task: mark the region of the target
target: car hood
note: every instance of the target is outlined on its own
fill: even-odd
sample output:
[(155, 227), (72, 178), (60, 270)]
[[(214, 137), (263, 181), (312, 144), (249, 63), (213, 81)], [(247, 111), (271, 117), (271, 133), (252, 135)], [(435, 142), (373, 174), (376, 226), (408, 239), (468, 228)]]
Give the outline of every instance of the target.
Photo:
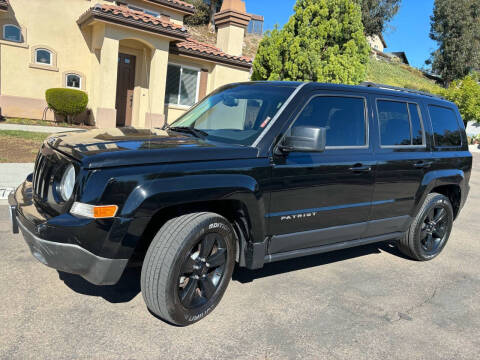
[(126, 128), (117, 128), (115, 129), (102, 129), (75, 131), (55, 134), (46, 139), (47, 144), (61, 152), (76, 159), (86, 168), (95, 168), (162, 163), (239, 159), (257, 157), (258, 152), (256, 148), (230, 144), (216, 143), (194, 137), (187, 134), (157, 130)]

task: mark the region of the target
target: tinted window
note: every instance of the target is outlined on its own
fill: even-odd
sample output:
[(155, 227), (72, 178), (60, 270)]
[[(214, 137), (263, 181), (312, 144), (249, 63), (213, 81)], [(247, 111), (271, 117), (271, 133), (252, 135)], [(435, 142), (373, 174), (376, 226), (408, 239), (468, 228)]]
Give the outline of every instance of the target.
[(414, 104), (410, 103), (409, 106), (408, 104), (409, 108), (412, 130), (412, 134), (413, 138), (412, 143), (414, 145), (422, 145), (423, 143), (423, 130), (420, 115), (420, 110), (417, 104)]
[(455, 112), (451, 109), (432, 105), (429, 105), (429, 110), (433, 128), (434, 133), (434, 137), (436, 146), (457, 146), (461, 145), (461, 137), (460, 130)]
[(411, 145), (411, 132), (408, 111), (406, 103), (390, 101), (380, 100), (377, 102), (379, 119), (381, 141), (381, 145), (387, 146), (398, 145)]
[(306, 106), (295, 122), (294, 126), (301, 126), (324, 127), (327, 129), (326, 136), (327, 140), (326, 146), (363, 146), (367, 144), (366, 135), (365, 108), (364, 99), (351, 97), (341, 97), (319, 96), (312, 99)]

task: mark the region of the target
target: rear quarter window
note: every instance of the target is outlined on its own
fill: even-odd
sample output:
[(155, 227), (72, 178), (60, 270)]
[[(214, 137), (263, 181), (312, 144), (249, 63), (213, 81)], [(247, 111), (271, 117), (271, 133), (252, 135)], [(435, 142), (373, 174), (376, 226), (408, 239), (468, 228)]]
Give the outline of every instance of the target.
[(457, 116), (453, 109), (445, 107), (433, 105), (428, 105), (429, 111), (433, 129), (435, 145), (439, 147), (456, 147), (461, 146), (461, 131), (458, 123)]

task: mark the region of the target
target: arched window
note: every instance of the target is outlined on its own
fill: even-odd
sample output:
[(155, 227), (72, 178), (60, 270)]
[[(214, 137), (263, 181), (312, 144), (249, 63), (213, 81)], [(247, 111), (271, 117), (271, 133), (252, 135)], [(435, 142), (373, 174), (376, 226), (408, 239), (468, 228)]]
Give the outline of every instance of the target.
[(15, 25), (9, 24), (3, 26), (3, 39), (7, 41), (18, 42), (22, 42), (22, 33), (21, 28)]
[(53, 65), (53, 56), (51, 51), (46, 49), (40, 48), (35, 50), (35, 62), (36, 64), (45, 65)]
[(69, 73), (65, 75), (65, 83), (67, 88), (80, 89), (82, 88), (82, 79), (80, 75), (73, 73)]

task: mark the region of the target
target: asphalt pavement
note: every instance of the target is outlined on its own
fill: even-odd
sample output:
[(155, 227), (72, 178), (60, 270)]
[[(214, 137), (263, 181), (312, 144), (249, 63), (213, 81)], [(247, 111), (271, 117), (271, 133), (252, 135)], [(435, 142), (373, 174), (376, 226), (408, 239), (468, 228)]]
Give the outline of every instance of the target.
[(6, 205), (0, 208), (0, 359), (281, 359), (478, 359), (480, 348), (480, 155), (475, 154), (476, 167), (472, 176), (470, 198), (455, 224), (449, 243), (441, 256), (431, 262), (419, 263), (402, 257), (390, 243), (368, 246), (271, 264), (259, 271), (236, 270), (232, 281), (220, 305), (207, 318), (192, 326), (183, 328), (168, 325), (148, 312), (140, 294), (138, 270), (130, 269), (116, 286), (96, 287), (77, 276), (60, 273), (41, 264), (31, 256), (21, 236), (11, 234)]

